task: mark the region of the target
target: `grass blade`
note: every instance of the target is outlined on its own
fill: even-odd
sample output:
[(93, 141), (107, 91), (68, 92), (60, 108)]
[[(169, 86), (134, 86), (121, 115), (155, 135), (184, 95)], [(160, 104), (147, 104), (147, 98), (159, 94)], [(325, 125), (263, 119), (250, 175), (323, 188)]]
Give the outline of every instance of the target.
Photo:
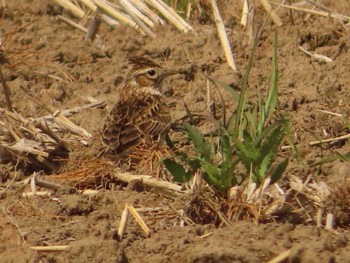
[(263, 130), (264, 126), (267, 122), (272, 116), (275, 110), (277, 102), (278, 88), (278, 79), (277, 58), (277, 53), (278, 37), (278, 33), (276, 30), (275, 34), (274, 43), (274, 50), (272, 58), (271, 68), (270, 85), (268, 92), (267, 98), (264, 106), (263, 107), (262, 101), (259, 96), (259, 100), (260, 104), (259, 106), (261, 113), (261, 115), (258, 129), (259, 133)]
[[(245, 94), (247, 87), (248, 83), (248, 79), (253, 62), (257, 45), (257, 40), (255, 40), (248, 63), (244, 76), (243, 80), (242, 87), (238, 103), (235, 120), (235, 126), (233, 130), (233, 137), (234, 139), (238, 139), (240, 123), (241, 123), (243, 117), (243, 113), (245, 106)], [(230, 130), (231, 126), (227, 128)]]
[(265, 138), (262, 142), (262, 144), (260, 147), (260, 156), (257, 160), (256, 164), (259, 168), (257, 176), (258, 176), (258, 183), (262, 182), (259, 180), (263, 180), (266, 173), (273, 159), (277, 156), (278, 148), (285, 134), (285, 123), (283, 122), (278, 122), (279, 125), (274, 125), (275, 129), (272, 129), (270, 133), (267, 133)]
[(206, 75), (205, 74), (206, 78), (207, 78), (218, 87), (220, 87), (224, 89), (229, 92), (232, 96), (233, 99), (238, 102), (239, 101), (240, 93), (234, 89), (229, 85), (217, 79), (210, 77)]

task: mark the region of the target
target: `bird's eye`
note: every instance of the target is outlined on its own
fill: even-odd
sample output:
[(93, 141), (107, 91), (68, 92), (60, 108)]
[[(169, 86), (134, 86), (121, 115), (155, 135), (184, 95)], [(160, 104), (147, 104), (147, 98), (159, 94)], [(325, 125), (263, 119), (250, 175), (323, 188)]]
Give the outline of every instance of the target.
[(151, 70), (148, 70), (147, 74), (152, 77), (155, 77), (157, 73), (154, 69), (149, 69)]

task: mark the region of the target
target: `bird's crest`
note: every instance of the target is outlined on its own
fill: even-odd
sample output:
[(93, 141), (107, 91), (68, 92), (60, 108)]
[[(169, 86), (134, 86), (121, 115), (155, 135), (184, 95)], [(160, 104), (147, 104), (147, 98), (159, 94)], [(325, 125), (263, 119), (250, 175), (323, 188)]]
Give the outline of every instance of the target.
[(144, 57), (133, 57), (129, 59), (129, 65), (130, 63), (133, 67), (133, 69), (139, 69), (147, 67), (154, 67), (161, 68), (161, 66), (149, 59)]

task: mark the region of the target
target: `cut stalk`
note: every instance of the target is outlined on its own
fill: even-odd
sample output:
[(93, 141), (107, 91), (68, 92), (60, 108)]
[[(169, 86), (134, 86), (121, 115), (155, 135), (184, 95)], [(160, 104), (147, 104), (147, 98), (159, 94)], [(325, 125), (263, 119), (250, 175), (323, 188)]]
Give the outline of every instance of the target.
[(147, 4), (148, 3), (155, 9), (159, 12), (171, 23), (177, 28), (181, 31), (185, 32), (185, 33), (189, 31), (189, 29), (184, 26), (176, 17), (165, 8), (159, 1), (155, 0), (147, 0)]
[(67, 245), (63, 245), (59, 246), (59, 245), (57, 246), (32, 246), (31, 249), (32, 249), (39, 252), (58, 252), (66, 250), (69, 246)]
[(269, 2), (272, 4), (276, 5), (293, 10), (307, 13), (320, 16), (329, 17), (337, 19), (338, 18), (344, 21), (350, 21), (350, 17), (336, 13), (332, 13), (328, 12), (320, 11), (304, 8), (299, 7), (295, 6), (280, 4), (281, 3)]
[(133, 206), (129, 204), (128, 207), (129, 210), (132, 215), (133, 215), (137, 222), (146, 234), (148, 236), (150, 233), (150, 231), (143, 219), (142, 219), (140, 215)]
[(226, 32), (225, 27), (224, 25), (215, 0), (210, 0), (213, 11), (214, 17), (215, 17), (215, 21), (220, 39), (222, 47), (223, 47), (226, 58), (229, 65), (233, 70), (233, 71), (237, 72), (237, 69), (233, 58), (231, 49)]
[(85, 13), (84, 11), (77, 6), (72, 3), (71, 1), (65, 0), (54, 0), (63, 7), (71, 12), (71, 13), (79, 18), (83, 18)]
[(128, 204), (125, 204), (125, 207), (122, 213), (121, 219), (117, 234), (118, 234), (119, 241), (122, 240), (123, 235), (124, 235), (127, 223), (129, 217), (129, 213)]
[(274, 10), (273, 10), (271, 6), (267, 0), (260, 0), (260, 1), (264, 8), (271, 18), (274, 23), (279, 27), (283, 25), (282, 21), (281, 20)]

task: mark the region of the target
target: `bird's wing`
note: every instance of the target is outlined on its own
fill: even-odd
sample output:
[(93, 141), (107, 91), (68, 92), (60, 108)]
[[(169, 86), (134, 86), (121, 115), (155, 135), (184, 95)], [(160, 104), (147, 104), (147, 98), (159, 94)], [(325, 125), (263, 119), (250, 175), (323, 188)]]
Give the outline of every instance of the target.
[(131, 146), (136, 145), (139, 138), (139, 133), (135, 126), (131, 124), (128, 116), (132, 115), (131, 109), (127, 105), (123, 103), (119, 103), (113, 108), (108, 117), (103, 128), (102, 134), (102, 138), (103, 144), (109, 148), (113, 151), (122, 152)]
[(150, 100), (147, 107), (145, 108), (145, 112), (137, 119), (135, 124), (145, 136), (147, 136), (154, 140), (158, 136), (168, 131), (170, 127), (171, 119), (170, 111), (167, 105), (164, 100), (160, 97), (156, 97), (155, 101)]
[(170, 127), (171, 120), (170, 111), (164, 100), (160, 97), (153, 98), (145, 98), (141, 101), (128, 102), (131, 104), (121, 103), (116, 105), (112, 110), (104, 126), (102, 135), (104, 144), (112, 150), (120, 153), (143, 142), (148, 142), (160, 138), (155, 138), (167, 132)]

